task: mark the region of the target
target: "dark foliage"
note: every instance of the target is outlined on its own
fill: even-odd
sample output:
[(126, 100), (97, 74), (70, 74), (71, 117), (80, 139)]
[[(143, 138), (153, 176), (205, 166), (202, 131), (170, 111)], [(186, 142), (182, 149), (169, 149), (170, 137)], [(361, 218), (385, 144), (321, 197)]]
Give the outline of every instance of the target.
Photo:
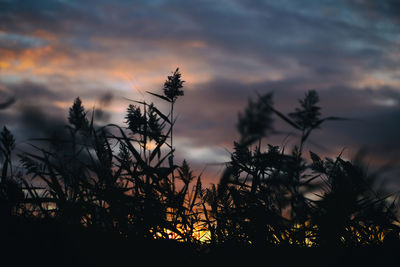
[[(25, 174), (15, 173), (11, 158), (16, 141), (5, 126), (0, 136), (0, 149), (2, 162), (0, 192), (1, 231), (12, 252), (22, 244), (39, 244), (32, 251), (49, 250), (55, 255), (52, 260), (62, 260), (57, 266), (79, 265), (88, 266), (94, 258), (98, 257), (95, 264), (114, 264), (127, 257), (122, 254), (133, 250), (135, 257), (167, 256), (174, 250), (180, 251), (177, 260), (184, 257), (211, 259), (215, 256), (241, 255), (248, 257), (267, 254), (270, 263), (295, 264), (310, 259), (335, 255), (335, 263), (345, 264), (348, 254), (342, 249), (383, 249), (384, 260), (391, 261), (395, 255), (387, 252), (399, 247), (399, 225), (394, 195), (381, 195), (374, 191), (371, 177), (360, 163), (345, 160), (339, 155), (336, 159), (324, 158), (310, 151), (305, 153), (305, 144), (313, 131), (319, 128), (326, 121), (342, 119), (335, 117), (321, 118), (317, 92), (311, 90), (299, 102), (300, 106), (286, 116), (273, 107), (272, 94), (262, 95), (254, 103), (251, 99), (244, 113), (239, 115), (238, 128), (241, 138), (234, 146), (231, 158), (218, 184), (203, 188), (200, 176), (195, 176), (186, 160), (179, 166), (174, 164), (173, 129), (174, 123), (173, 108), (178, 96), (183, 96), (181, 75), (178, 68), (164, 83), (164, 95), (150, 94), (171, 104), (170, 114), (164, 114), (151, 103), (135, 101), (127, 108), (126, 127), (110, 124), (98, 127), (88, 115), (80, 99), (76, 99), (69, 111), (68, 122), (63, 139), (45, 138), (46, 146), (32, 142), (35, 152), (24, 152), (19, 155)], [(273, 116), (279, 117), (299, 133), (300, 137), (293, 149), (283, 148), (270, 144), (263, 146), (261, 140), (273, 132)], [(281, 258), (289, 249), (295, 258), (286, 261)], [(77, 261), (66, 260), (66, 252), (77, 256)]]

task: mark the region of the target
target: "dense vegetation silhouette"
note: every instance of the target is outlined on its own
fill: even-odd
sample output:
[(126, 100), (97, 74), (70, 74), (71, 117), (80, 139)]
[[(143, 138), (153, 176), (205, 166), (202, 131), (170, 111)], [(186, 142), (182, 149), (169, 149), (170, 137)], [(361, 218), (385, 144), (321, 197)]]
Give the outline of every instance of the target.
[[(168, 113), (163, 113), (152, 103), (131, 100), (125, 116), (126, 127), (113, 124), (97, 126), (93, 111), (90, 117), (81, 100), (77, 97), (70, 109), (64, 134), (41, 139), (32, 139), (31, 150), (17, 155), (23, 172), (12, 159), (15, 141), (11, 132), (5, 126), (0, 137), (1, 161), (0, 202), (2, 243), (6, 247), (3, 254), (17, 264), (64, 266), (117, 266), (124, 263), (144, 260), (150, 263), (163, 262), (171, 258), (181, 264), (194, 259), (234, 259), (246, 261), (255, 258), (263, 259), (264, 263), (281, 265), (306, 263), (317, 266), (388, 264), (395, 261), (395, 251), (400, 247), (398, 211), (393, 195), (380, 195), (373, 189), (377, 176), (368, 174), (360, 160), (348, 161), (339, 155), (335, 158), (324, 158), (304, 148), (313, 131), (317, 130), (325, 121), (343, 119), (335, 117), (321, 118), (317, 91), (308, 91), (293, 112), (286, 115), (273, 108), (273, 94), (260, 95), (256, 100), (250, 100), (244, 112), (239, 114), (237, 128), (240, 134), (220, 181), (207, 188), (202, 185), (201, 175), (195, 176), (186, 160), (178, 164), (174, 160), (173, 130), (176, 122), (174, 107), (184, 92), (180, 71), (176, 69), (165, 81), (162, 94), (148, 92), (154, 97), (171, 105)], [(271, 144), (264, 145), (266, 138), (274, 132), (273, 122), (278, 117), (299, 133), (299, 141), (292, 149)]]

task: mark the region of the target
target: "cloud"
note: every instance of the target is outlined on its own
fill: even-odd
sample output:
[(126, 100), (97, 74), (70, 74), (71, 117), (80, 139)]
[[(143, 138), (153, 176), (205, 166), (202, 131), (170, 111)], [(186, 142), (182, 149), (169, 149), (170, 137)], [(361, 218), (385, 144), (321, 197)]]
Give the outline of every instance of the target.
[[(377, 152), (379, 147), (398, 147), (396, 136), (399, 131), (397, 122), (400, 85), (398, 38), (399, 34), (398, 1), (348, 0), (316, 2), (231, 0), (223, 1), (86, 1), (41, 1), (29, 2), (19, 0), (0, 2), (0, 59), (1, 83), (7, 96), (15, 96), (17, 101), (1, 118), (3, 123), (16, 125), (21, 119), (29, 120), (28, 111), (37, 117), (48, 116), (42, 122), (50, 124), (65, 120), (67, 109), (75, 97), (80, 96), (87, 108), (98, 107), (97, 117), (105, 122), (116, 120), (121, 124), (127, 103), (124, 98), (153, 100), (144, 91), (159, 92), (167, 75), (177, 67), (181, 69), (185, 82), (185, 96), (177, 102), (178, 121), (176, 127), (176, 134), (187, 154), (200, 162), (214, 151), (218, 158), (223, 157), (219, 150), (230, 147), (237, 136), (235, 129), (237, 115), (246, 105), (249, 97), (255, 98), (258, 93), (274, 92), (275, 106), (286, 113), (292, 111), (306, 90), (315, 89), (319, 92), (324, 115), (348, 116), (356, 120), (347, 122), (329, 122), (312, 136), (312, 149), (332, 149), (332, 155), (345, 147), (355, 148), (369, 145)], [(286, 135), (279, 135), (268, 140), (281, 144)], [(286, 132), (291, 130), (276, 119), (276, 127)], [(28, 123), (33, 131), (24, 131), (29, 134), (40, 131)]]
[[(235, 130), (238, 112), (243, 110), (249, 97), (257, 98), (257, 94), (273, 92), (275, 107), (285, 113), (290, 113), (298, 104), (297, 100), (303, 97), (305, 92), (311, 88), (300, 79), (298, 81), (266, 82), (247, 84), (234, 81), (216, 81), (201, 85), (197, 88), (186, 92), (184, 97), (177, 104), (178, 118), (176, 134), (183, 136), (190, 136), (196, 146), (229, 146), (237, 137)], [(399, 110), (399, 99), (400, 93), (397, 89), (388, 87), (376, 89), (359, 90), (343, 85), (332, 83), (329, 88), (317, 89), (320, 95), (322, 111), (323, 116), (337, 116), (352, 119), (348, 121), (342, 121), (328, 122), (322, 126), (322, 130), (316, 131), (315, 142), (332, 149), (338, 150), (350, 146), (354, 149), (365, 146), (379, 146), (385, 143), (397, 145), (398, 141), (395, 136), (400, 132), (397, 121), (397, 117)], [(276, 117), (275, 126), (278, 130), (295, 132)]]
[[(367, 76), (375, 76), (376, 83), (382, 82), (381, 73), (398, 70), (398, 57), (394, 56), (397, 46), (396, 41), (387, 37), (386, 33), (393, 31), (389, 22), (378, 27), (371, 27), (371, 20), (365, 19), (366, 13), (359, 10), (367, 1), (362, 1), (356, 5), (345, 1), (337, 1), (324, 5), (308, 2), (304, 5), (288, 2), (277, 4), (273, 1), (223, 1), (219, 2), (201, 1), (195, 3), (180, 1), (132, 2), (116, 1), (112, 3), (104, 1), (81, 4), (77, 2), (47, 1), (21, 8), (19, 0), (3, 4), (2, 14), (5, 36), (18, 36), (15, 42), (31, 53), (19, 53), (15, 60), (19, 64), (15, 71), (31, 69), (40, 75), (63, 75), (76, 79), (83, 76), (92, 81), (101, 74), (101, 84), (116, 84), (121, 75), (140, 77), (144, 87), (155, 87), (155, 78), (163, 77), (166, 71), (179, 66), (186, 70), (186, 74), (192, 83), (202, 83), (219, 77), (226, 79), (233, 77), (246, 81), (279, 80), (297, 78), (336, 80), (350, 79), (362, 87)], [(15, 63), (7, 61), (9, 68)], [(378, 12), (384, 13), (385, 8)]]

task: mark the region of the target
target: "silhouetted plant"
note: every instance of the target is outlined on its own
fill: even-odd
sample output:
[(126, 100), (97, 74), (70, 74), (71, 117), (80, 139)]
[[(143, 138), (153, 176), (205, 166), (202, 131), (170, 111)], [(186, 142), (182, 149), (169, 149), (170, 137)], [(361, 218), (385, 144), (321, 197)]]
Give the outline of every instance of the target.
[(311, 216), (311, 220), (317, 229), (316, 242), (321, 245), (336, 246), (345, 246), (349, 247), (371, 245), (378, 245), (382, 243), (384, 235), (389, 232), (394, 231), (398, 233), (399, 227), (394, 224), (397, 220), (395, 215), (394, 204), (390, 205), (385, 201), (387, 196), (379, 197), (369, 186), (367, 182), (367, 175), (363, 169), (353, 164), (338, 157), (335, 161), (329, 160), (322, 161), (316, 154), (312, 153), (311, 157), (313, 161), (311, 169), (323, 179), (324, 187), (323, 195), (320, 200), (313, 201)]
[(3, 159), (2, 166), (0, 185), (0, 214), (3, 220), (7, 220), (6, 216), (7, 217), (13, 215), (13, 209), (16, 209), (19, 203), (23, 200), (24, 196), (21, 186), (17, 181), (12, 169), (11, 154), (15, 147), (15, 140), (13, 136), (6, 126), (5, 126), (0, 134), (0, 154), (2, 161)]
[(237, 126), (238, 130), (241, 135), (240, 143), (244, 145), (249, 145), (255, 141), (259, 140), (267, 135), (268, 131), (272, 130), (272, 117), (271, 119), (272, 111), (270, 108), (272, 105), (272, 94), (268, 94), (259, 97), (258, 101), (254, 103), (250, 98), (247, 108), (245, 110), (244, 114), (240, 113)]
[(170, 130), (169, 134), (170, 138), (170, 143), (169, 145), (171, 153), (168, 158), (169, 165), (171, 169), (172, 184), (173, 188), (175, 186), (174, 163), (173, 131), (175, 122), (174, 113), (174, 106), (176, 101), (179, 96), (183, 96), (185, 91), (181, 90), (185, 81), (181, 80), (181, 73), (179, 72), (179, 68), (177, 68), (172, 75), (168, 76), (167, 80), (164, 83), (163, 91), (165, 95), (160, 95), (155, 93), (147, 92), (157, 97), (170, 103), (170, 108), (169, 121), (166, 116), (161, 113), (158, 114), (170, 123)]
[[(0, 148), (2, 163), (0, 187), (1, 214), (31, 218), (51, 219), (66, 225), (83, 226), (135, 240), (172, 239), (196, 246), (222, 247), (226, 245), (261, 247), (348, 247), (377, 246), (400, 241), (395, 202), (388, 202), (388, 196), (376, 194), (371, 185), (372, 179), (359, 162), (346, 161), (339, 155), (336, 159), (322, 158), (314, 152), (304, 155), (305, 145), (312, 133), (326, 121), (343, 119), (335, 117), (322, 118), (317, 91), (308, 91), (294, 111), (286, 115), (273, 107), (272, 94), (261, 95), (256, 101), (250, 100), (244, 112), (239, 114), (237, 127), (241, 138), (234, 145), (230, 160), (218, 184), (214, 184), (207, 188), (203, 187), (201, 177), (194, 174), (185, 159), (180, 166), (174, 164), (173, 130), (176, 119), (174, 115), (174, 105), (178, 97), (183, 95), (183, 81), (178, 68), (166, 80), (163, 88), (164, 94), (149, 93), (170, 104), (169, 114), (165, 114), (152, 103), (144, 101), (134, 101), (127, 107), (125, 119), (126, 127), (112, 124), (97, 127), (93, 115), (86, 111), (80, 98), (76, 98), (69, 112), (65, 135), (33, 140), (47, 144), (31, 143), (34, 151), (21, 153), (20, 160), (27, 173), (23, 178), (13, 173), (11, 154), (16, 142), (6, 126), (0, 135)], [(270, 144), (264, 145), (262, 140), (274, 132), (273, 116), (280, 118), (299, 133), (299, 140), (291, 149)], [(23, 187), (18, 183), (20, 178)]]
[(76, 131), (87, 128), (88, 126), (88, 121), (86, 117), (86, 113), (81, 101), (79, 97), (75, 99), (75, 100), (72, 107), (69, 110), (69, 115), (68, 120), (71, 125), (73, 125)]
[(4, 159), (2, 166), (2, 171), (1, 182), (5, 182), (7, 178), (9, 167), (11, 167), (11, 153), (12, 151), (15, 147), (15, 140), (13, 136), (9, 130), (5, 127), (4, 127), (0, 137), (0, 149), (2, 154), (1, 154)]
[[(61, 151), (53, 147), (48, 150), (37, 147), (39, 154), (25, 153), (21, 154), (21, 160), (28, 173), (46, 183), (48, 200), (53, 201), (57, 206), (53, 215), (61, 221), (118, 232), (125, 236), (137, 238), (171, 238), (189, 242), (199, 242), (195, 237), (200, 222), (199, 201), (201, 186), (200, 176), (193, 187), (189, 187), (195, 178), (185, 160), (180, 167), (167, 162), (173, 154), (172, 139), (169, 145), (167, 141), (172, 134), (174, 116), (164, 114), (151, 103), (136, 101), (128, 107), (126, 117), (127, 128), (112, 124), (101, 127), (94, 127), (93, 117), (89, 120), (81, 101), (78, 97), (69, 111), (70, 140), (63, 140), (68, 149)], [(178, 96), (183, 96), (181, 76), (177, 69), (164, 84), (165, 97), (157, 94), (151, 93), (171, 103), (171, 111)], [(184, 185), (177, 187), (173, 174), (174, 169), (178, 169), (178, 177)], [(43, 198), (30, 189), (31, 199)], [(164, 154), (163, 146), (172, 148)], [(119, 151), (115, 152), (114, 147), (119, 147)], [(49, 215), (42, 209), (44, 216)]]
[[(206, 198), (210, 207), (209, 218), (214, 243), (234, 242), (258, 245), (321, 246), (354, 246), (382, 244), (385, 233), (398, 233), (398, 227), (394, 224), (397, 220), (394, 211), (394, 203), (387, 205), (385, 197), (379, 198), (371, 189), (366, 187), (367, 176), (359, 167), (338, 157), (336, 161), (329, 160), (323, 161), (317, 154), (310, 152), (312, 163), (308, 163), (303, 155), (304, 145), (313, 130), (319, 128), (322, 123), (329, 120), (342, 120), (342, 118), (334, 117), (321, 118), (320, 109), (317, 105), (319, 99), (316, 91), (309, 91), (300, 102), (300, 106), (287, 116), (273, 108), (270, 94), (261, 96), (256, 104), (250, 100), (244, 116), (240, 114), (238, 127), (242, 140), (234, 145), (234, 151), (218, 186), (207, 189)], [(275, 114), (301, 133), (299, 142), (290, 153), (285, 153), (285, 148), (269, 145), (265, 150), (261, 148), (261, 142), (254, 147), (252, 143), (266, 136), (273, 128), (271, 114)], [(313, 194), (319, 196), (318, 200), (310, 198)]]

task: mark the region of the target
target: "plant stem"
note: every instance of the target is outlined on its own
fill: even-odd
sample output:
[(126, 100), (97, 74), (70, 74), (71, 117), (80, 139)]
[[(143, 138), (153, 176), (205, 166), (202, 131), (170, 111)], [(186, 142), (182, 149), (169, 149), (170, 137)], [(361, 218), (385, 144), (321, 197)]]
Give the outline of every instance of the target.
[(174, 171), (173, 156), (174, 158), (173, 151), (173, 137), (174, 117), (173, 118), (174, 105), (175, 101), (173, 99), (171, 102), (171, 139), (170, 137), (171, 143), (171, 156), (172, 158), (170, 162), (170, 167), (172, 168), (171, 172), (172, 178), (172, 182), (173, 192), (175, 192), (175, 182)]

